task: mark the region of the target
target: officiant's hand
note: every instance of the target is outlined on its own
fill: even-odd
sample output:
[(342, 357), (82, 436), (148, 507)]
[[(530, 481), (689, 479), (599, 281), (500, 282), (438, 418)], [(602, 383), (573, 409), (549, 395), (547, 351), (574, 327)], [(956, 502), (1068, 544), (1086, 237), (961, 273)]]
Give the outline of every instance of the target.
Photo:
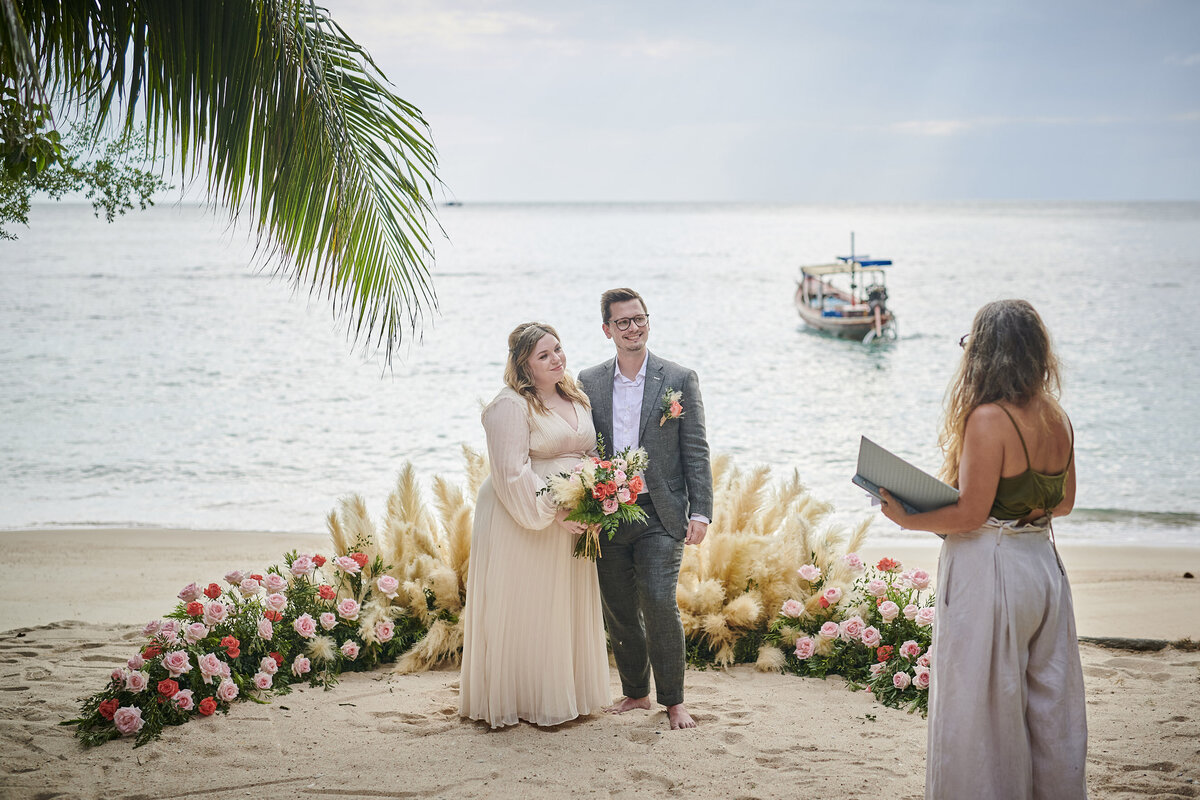
[(566, 509), (560, 508), (555, 515), (555, 520), (562, 529), (576, 536), (581, 534), (585, 531), (587, 526), (583, 523), (572, 520), (567, 520), (566, 517), (570, 512)]
[(900, 502), (896, 500), (894, 496), (884, 488), (880, 487), (881, 504), (880, 507), (881, 512), (889, 519), (899, 525), (903, 528), (907, 527), (905, 521), (909, 515), (905, 510)]
[(689, 520), (687, 532), (684, 541), (685, 545), (691, 544), (698, 545), (702, 542), (706, 535), (708, 524), (699, 520)]

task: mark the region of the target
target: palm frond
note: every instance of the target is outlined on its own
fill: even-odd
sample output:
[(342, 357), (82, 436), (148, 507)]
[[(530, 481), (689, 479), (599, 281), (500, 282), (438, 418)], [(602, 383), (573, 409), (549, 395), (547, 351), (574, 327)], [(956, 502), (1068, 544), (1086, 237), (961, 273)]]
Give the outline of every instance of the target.
[(258, 230), (259, 257), (315, 296), (327, 297), (357, 343), (383, 348), (388, 360), (406, 330), (417, 331), (426, 312), (437, 308), (428, 268), (433, 256), (429, 227), (436, 224), (431, 198), (438, 165), (427, 122), (416, 107), (398, 97), (369, 55), (322, 8), (303, 0), (0, 0), (0, 66), (28, 89), (39, 75), (20, 73), (19, 35), (23, 32), (44, 86), (62, 102), (81, 108), (98, 130), (115, 121), (131, 131), (144, 114), (150, 155), (168, 154), (186, 174), (203, 175), (210, 202), (226, 204), (232, 216), (247, 215)]

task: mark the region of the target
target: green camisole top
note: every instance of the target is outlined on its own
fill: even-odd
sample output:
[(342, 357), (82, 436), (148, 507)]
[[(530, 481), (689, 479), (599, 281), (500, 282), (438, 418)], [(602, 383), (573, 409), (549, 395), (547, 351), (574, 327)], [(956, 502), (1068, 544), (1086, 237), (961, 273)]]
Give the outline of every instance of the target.
[(1073, 458), (1073, 430), (1071, 437), (1071, 448), (1067, 466), (1059, 473), (1051, 475), (1041, 473), (1032, 469), (1026, 444), (1020, 430), (1011, 414), (1000, 405), (1016, 429), (1026, 457), (1027, 469), (1018, 475), (1000, 478), (990, 516), (1000, 520), (1014, 520), (1023, 519), (1036, 509), (1051, 510), (1063, 501), (1065, 494), (1065, 483)]

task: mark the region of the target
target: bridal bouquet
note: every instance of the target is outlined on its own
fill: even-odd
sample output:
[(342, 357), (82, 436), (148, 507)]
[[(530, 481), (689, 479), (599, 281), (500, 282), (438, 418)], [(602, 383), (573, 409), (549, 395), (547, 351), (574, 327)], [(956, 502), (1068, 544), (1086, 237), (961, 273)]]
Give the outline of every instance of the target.
[(648, 455), (643, 448), (626, 448), (611, 459), (604, 458), (604, 442), (598, 437), (599, 457), (585, 457), (571, 471), (550, 476), (546, 488), (541, 492), (548, 492), (554, 503), (561, 508), (571, 509), (566, 519), (583, 523), (589, 528), (578, 538), (573, 556), (595, 560), (599, 555), (599, 534), (604, 531), (611, 540), (621, 522), (642, 522), (646, 517), (645, 511), (635, 503), (637, 496), (644, 487), (642, 474), (648, 465)]

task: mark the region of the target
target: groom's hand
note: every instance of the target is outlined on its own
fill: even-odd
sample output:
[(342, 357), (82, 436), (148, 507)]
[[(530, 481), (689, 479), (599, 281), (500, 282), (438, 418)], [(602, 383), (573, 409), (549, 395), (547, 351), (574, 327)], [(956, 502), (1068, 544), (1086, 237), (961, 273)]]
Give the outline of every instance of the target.
[(685, 545), (691, 544), (698, 545), (702, 542), (705, 537), (707, 531), (708, 523), (693, 519), (689, 521), (687, 532), (684, 541)]

